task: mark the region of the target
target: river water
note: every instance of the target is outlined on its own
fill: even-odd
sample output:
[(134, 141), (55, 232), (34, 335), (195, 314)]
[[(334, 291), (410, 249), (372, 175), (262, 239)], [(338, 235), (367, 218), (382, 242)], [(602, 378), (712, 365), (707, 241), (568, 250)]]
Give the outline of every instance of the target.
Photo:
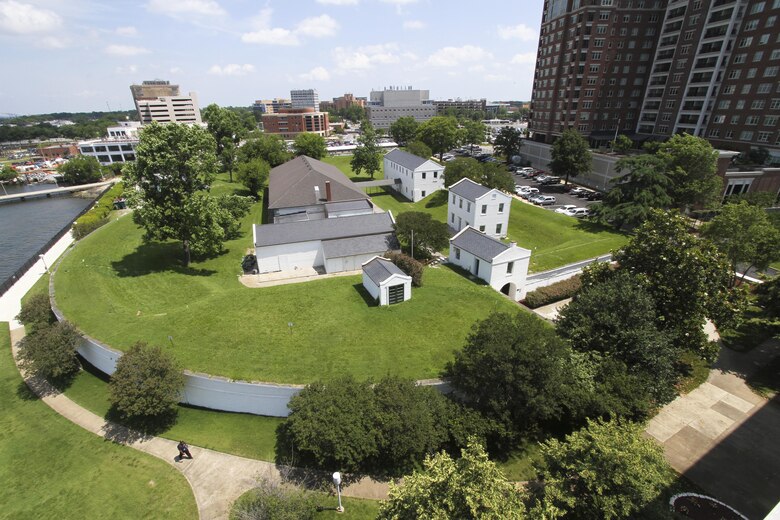
[[(0, 284), (11, 276), (33, 255), (64, 227), (74, 220), (77, 215), (90, 204), (93, 199), (68, 195), (49, 198), (38, 198), (25, 201), (0, 204)], [(4, 186), (8, 194), (54, 188), (54, 184), (39, 184), (26, 186)], [(0, 195), (4, 194), (0, 186)]]

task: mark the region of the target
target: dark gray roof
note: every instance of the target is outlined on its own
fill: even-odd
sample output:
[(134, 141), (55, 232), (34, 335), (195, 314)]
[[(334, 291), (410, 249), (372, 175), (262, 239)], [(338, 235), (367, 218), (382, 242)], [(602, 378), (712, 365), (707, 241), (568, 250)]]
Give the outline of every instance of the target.
[(508, 245), (469, 226), (450, 240), (451, 246), (455, 246), (485, 260), (492, 260), (497, 256), (508, 249)]
[[(300, 156), (272, 169), (269, 176), (269, 193), (268, 197), (269, 209), (274, 209), (307, 206), (326, 203), (326, 181), (330, 181), (332, 198), (330, 202), (337, 202), (367, 199), (367, 195), (344, 175), (337, 167), (306, 156)], [(315, 186), (319, 188), (320, 200), (315, 197)]]
[(467, 178), (464, 178), (449, 187), (449, 191), (468, 200), (473, 201), (491, 191), (491, 189), (485, 187)]
[(386, 158), (410, 170), (415, 170), (430, 159), (423, 158), (398, 149), (395, 149), (385, 155)]
[(328, 219), (324, 219), (272, 224), (254, 225), (256, 247), (320, 240), (328, 240), (389, 233), (393, 233), (393, 223), (390, 213), (374, 213), (370, 214)]
[(323, 251), (325, 259), (367, 254), (371, 253), (380, 255), (390, 251), (396, 251), (401, 248), (394, 233), (381, 234), (322, 241)]
[(325, 204), (327, 212), (332, 212), (367, 209), (372, 209), (372, 205), (369, 201), (364, 199), (365, 200), (360, 200), (340, 202), (333, 202)]
[(363, 270), (373, 282), (378, 285), (380, 284), (392, 276), (397, 274), (405, 277), (409, 277), (403, 271), (390, 261), (381, 257), (377, 257), (363, 265)]

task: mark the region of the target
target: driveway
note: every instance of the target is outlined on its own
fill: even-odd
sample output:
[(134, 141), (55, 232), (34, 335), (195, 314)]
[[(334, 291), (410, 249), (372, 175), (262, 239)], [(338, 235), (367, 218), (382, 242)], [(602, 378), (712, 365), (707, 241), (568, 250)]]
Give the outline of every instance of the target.
[[(567, 194), (563, 190), (563, 183), (556, 186), (548, 186), (542, 185), (531, 179), (527, 179), (518, 175), (514, 175), (515, 184), (522, 186), (530, 186), (538, 188), (541, 194), (556, 196), (556, 204), (551, 206), (544, 207), (553, 210), (563, 205), (574, 205), (577, 207), (587, 207), (595, 202)], [(577, 186), (575, 185), (570, 182), (570, 186)]]

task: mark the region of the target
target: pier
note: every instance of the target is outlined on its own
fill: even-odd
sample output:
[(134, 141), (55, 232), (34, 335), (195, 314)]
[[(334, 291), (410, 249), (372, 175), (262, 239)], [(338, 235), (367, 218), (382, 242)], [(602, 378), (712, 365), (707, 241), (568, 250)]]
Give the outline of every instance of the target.
[(116, 178), (111, 180), (95, 183), (64, 187), (58, 187), (50, 189), (4, 195), (0, 195), (0, 204), (15, 202), (22, 202), (29, 199), (38, 198), (49, 198), (54, 196), (68, 194), (80, 191), (84, 191), (90, 189), (104, 187), (117, 182)]

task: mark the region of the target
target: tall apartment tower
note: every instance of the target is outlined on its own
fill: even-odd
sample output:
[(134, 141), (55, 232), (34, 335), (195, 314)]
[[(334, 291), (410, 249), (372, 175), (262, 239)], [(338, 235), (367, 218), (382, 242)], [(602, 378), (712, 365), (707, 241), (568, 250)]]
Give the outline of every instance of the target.
[(305, 89), (303, 90), (291, 90), (290, 94), (291, 96), (291, 104), (293, 109), (306, 108), (314, 108), (314, 112), (319, 112), (319, 99), (317, 91), (314, 89)]
[(532, 114), (529, 126), (536, 140), (549, 143), (566, 128), (575, 127), (595, 145), (611, 140), (617, 132), (639, 139), (665, 137), (684, 132), (707, 138), (715, 147), (746, 152), (753, 148), (765, 148), (780, 161), (780, 86), (778, 72), (780, 65), (780, 0), (548, 0), (545, 4), (534, 85)]
[(197, 96), (193, 91), (186, 96), (180, 95), (179, 85), (170, 85), (169, 81), (157, 80), (152, 81), (145, 81), (140, 85), (131, 85), (130, 87), (141, 124), (147, 124), (153, 121), (161, 123), (185, 123), (198, 124), (202, 123)]

